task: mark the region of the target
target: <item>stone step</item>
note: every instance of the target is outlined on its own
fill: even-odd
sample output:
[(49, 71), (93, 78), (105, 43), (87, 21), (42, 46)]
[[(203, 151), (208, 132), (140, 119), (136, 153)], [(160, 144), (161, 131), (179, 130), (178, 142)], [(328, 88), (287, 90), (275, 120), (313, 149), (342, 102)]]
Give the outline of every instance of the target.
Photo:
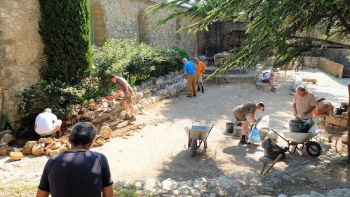
[[(240, 83), (247, 83), (256, 84), (258, 77), (265, 67), (262, 66), (258, 66), (255, 70), (242, 73), (239, 69), (235, 69), (231, 70), (226, 73), (213, 76), (212, 78), (208, 80), (208, 82), (212, 82), (217, 84), (221, 84)], [(210, 67), (208, 73), (203, 74), (203, 78), (206, 79), (215, 71), (214, 67)]]

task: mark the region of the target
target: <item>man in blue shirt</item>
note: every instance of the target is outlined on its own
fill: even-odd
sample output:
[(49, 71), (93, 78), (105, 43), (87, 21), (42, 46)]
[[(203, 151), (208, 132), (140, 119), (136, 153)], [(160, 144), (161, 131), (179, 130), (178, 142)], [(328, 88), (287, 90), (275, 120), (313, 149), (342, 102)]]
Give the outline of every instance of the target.
[(187, 97), (196, 97), (196, 92), (197, 94), (196, 87), (196, 73), (195, 64), (191, 61), (190, 61), (185, 58), (183, 58), (182, 62), (184, 65), (184, 71), (187, 78), (187, 83), (188, 93)]

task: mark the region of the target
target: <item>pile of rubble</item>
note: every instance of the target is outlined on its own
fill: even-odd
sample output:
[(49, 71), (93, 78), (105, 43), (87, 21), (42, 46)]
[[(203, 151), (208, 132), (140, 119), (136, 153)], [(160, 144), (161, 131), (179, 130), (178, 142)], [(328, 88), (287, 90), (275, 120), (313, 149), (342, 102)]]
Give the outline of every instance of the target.
[[(139, 110), (143, 106), (152, 104), (161, 100), (167, 98), (174, 96), (183, 90), (186, 86), (186, 81), (183, 75), (179, 75), (179, 73), (174, 73), (158, 78), (153, 78), (134, 88), (133, 93), (132, 99), (134, 104)], [(119, 118), (123, 118), (123, 108), (120, 100), (115, 100), (108, 97), (102, 97), (90, 100), (87, 106), (85, 105), (76, 105), (73, 114), (73, 119), (89, 121), (96, 125), (100, 125), (106, 122), (113, 121)], [(119, 98), (123, 97), (123, 93), (119, 91), (115, 96)], [(64, 123), (70, 125), (77, 121), (68, 120)]]
[[(153, 78), (134, 88), (134, 93), (132, 99), (137, 108), (154, 103), (160, 100), (174, 96), (183, 90), (186, 86), (186, 81), (183, 75), (176, 72), (159, 78)], [(84, 120), (92, 122), (94, 125), (99, 126), (109, 122), (114, 121), (119, 118), (123, 119), (124, 114), (123, 112), (123, 108), (120, 101), (113, 99), (109, 99), (109, 97), (102, 97), (95, 99), (91, 99), (87, 105), (76, 105), (73, 111), (73, 115), (71, 119), (65, 120), (64, 125), (71, 126), (76, 122)], [(35, 155), (41, 155), (46, 154), (50, 156), (53, 156), (70, 148), (70, 145), (67, 139), (42, 138), (37, 141), (28, 141), (22, 149), (12, 148), (9, 145), (15, 138), (11, 131), (4, 131), (0, 133), (1, 144), (0, 142), (0, 155), (10, 155), (10, 159), (14, 161), (21, 160), (26, 154)], [(94, 146), (101, 146), (107, 142), (112, 136), (112, 130), (107, 126), (103, 126), (100, 130), (98, 135), (94, 143)], [(116, 97), (119, 98), (123, 97), (122, 92), (118, 91)], [(141, 129), (139, 128), (145, 125), (136, 125), (134, 129)]]
[[(12, 148), (8, 145), (2, 146), (0, 154), (3, 155), (9, 155), (11, 161), (17, 161), (22, 159), (26, 155), (32, 155), (37, 156), (45, 154), (52, 157), (56, 155), (61, 152), (63, 152), (71, 148), (71, 146), (67, 138), (58, 139), (50, 137), (45, 138), (41, 138), (37, 141), (27, 141), (23, 148)], [(112, 130), (107, 126), (105, 126), (100, 129), (99, 133), (94, 142), (93, 146), (101, 146), (107, 142), (112, 136)]]

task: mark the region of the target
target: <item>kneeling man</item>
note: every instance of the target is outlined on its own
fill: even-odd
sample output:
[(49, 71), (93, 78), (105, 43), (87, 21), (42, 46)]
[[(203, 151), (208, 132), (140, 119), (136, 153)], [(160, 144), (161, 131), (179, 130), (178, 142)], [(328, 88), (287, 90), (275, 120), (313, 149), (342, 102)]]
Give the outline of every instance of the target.
[(58, 119), (56, 115), (52, 113), (51, 109), (47, 108), (45, 110), (36, 117), (35, 124), (35, 132), (41, 136), (43, 137), (48, 136), (54, 136), (56, 133), (59, 137), (61, 129), (62, 121)]
[(242, 137), (240, 141), (240, 143), (245, 144), (249, 144), (248, 138), (247, 138), (249, 122), (257, 122), (257, 120), (256, 113), (264, 111), (265, 105), (261, 102), (256, 104), (254, 103), (249, 103), (242, 105), (236, 107), (233, 111), (234, 116), (236, 120), (237, 121), (241, 122), (242, 126)]

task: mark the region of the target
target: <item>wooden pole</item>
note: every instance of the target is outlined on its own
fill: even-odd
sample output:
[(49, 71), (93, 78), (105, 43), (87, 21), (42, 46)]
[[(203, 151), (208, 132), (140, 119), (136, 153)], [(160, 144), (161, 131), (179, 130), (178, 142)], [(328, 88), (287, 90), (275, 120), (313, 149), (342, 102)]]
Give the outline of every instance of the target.
[(348, 163), (350, 163), (350, 85), (349, 83), (348, 88), (349, 101), (348, 112)]
[(262, 176), (264, 172), (267, 165), (267, 161), (265, 161), (263, 166), (261, 170), (261, 174)]
[(282, 157), (284, 155), (280, 154), (278, 156), (267, 169), (263, 174), (264, 177), (274, 166)]

